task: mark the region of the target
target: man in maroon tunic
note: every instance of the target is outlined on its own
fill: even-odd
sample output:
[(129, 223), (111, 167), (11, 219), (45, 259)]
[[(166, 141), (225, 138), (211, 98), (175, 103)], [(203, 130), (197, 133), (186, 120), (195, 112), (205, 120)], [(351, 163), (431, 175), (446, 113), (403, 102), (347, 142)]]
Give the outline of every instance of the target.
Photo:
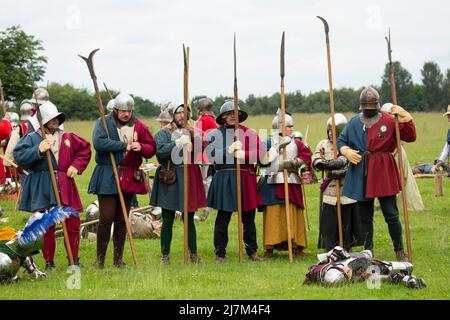
[[(59, 189), (62, 205), (71, 207), (76, 212), (82, 212), (83, 208), (74, 178), (85, 170), (91, 158), (91, 150), (89, 142), (76, 134), (62, 131), (60, 126), (65, 120), (64, 113), (59, 112), (54, 104), (48, 101), (40, 107), (45, 134), (45, 139), (43, 140), (39, 129), (24, 136), (18, 143), (14, 149), (14, 158), (19, 166), (31, 172), (25, 179), (22, 186), (22, 194), (19, 209), (28, 212), (42, 211), (57, 205), (45, 154), (49, 150)], [(78, 251), (80, 236), (80, 220), (78, 216), (70, 216), (65, 222), (67, 227), (68, 235), (75, 265), (79, 265)], [(55, 268), (54, 259), (56, 246), (55, 235), (55, 225), (49, 228), (44, 236), (44, 242), (43, 255), (46, 262), (46, 270)]]
[[(360, 209), (362, 234), (365, 239), (365, 249), (373, 250), (373, 228), (374, 198), (378, 198), (392, 240), (397, 259), (405, 260), (403, 249), (402, 230), (396, 203), (396, 196), (401, 190), (400, 180), (396, 163), (392, 153), (396, 149), (395, 118), (388, 113), (380, 112), (379, 95), (375, 89), (368, 87), (361, 92), (360, 99), (360, 107), (361, 113), (353, 117), (347, 124), (337, 142), (339, 150), (351, 163), (347, 172), (343, 188), (342, 195), (358, 201)], [(410, 114), (400, 106), (393, 106), (390, 114), (399, 115), (400, 129), (400, 139), (406, 142), (413, 142), (416, 138), (416, 130)]]

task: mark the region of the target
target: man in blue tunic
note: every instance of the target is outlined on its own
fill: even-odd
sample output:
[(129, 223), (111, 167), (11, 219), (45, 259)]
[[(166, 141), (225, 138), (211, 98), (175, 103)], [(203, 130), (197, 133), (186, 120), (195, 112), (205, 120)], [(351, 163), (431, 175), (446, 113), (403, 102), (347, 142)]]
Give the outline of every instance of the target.
[[(162, 265), (167, 265), (171, 262), (169, 257), (171, 246), (173, 223), (177, 211), (184, 212), (184, 206), (184, 160), (183, 153), (185, 149), (189, 153), (188, 157), (189, 163), (187, 168), (188, 172), (188, 244), (191, 262), (195, 263), (199, 263), (200, 259), (197, 253), (196, 232), (194, 221), (194, 213), (200, 208), (206, 207), (206, 197), (199, 165), (194, 164), (194, 151), (201, 152), (201, 136), (194, 133), (194, 129), (191, 125), (184, 126), (189, 119), (185, 119), (184, 112), (184, 104), (177, 101), (171, 101), (168, 111), (173, 115), (172, 121), (157, 132), (155, 136), (156, 146), (156, 155), (160, 165), (156, 171), (155, 176), (150, 203), (153, 206), (162, 207), (161, 248), (162, 255), (161, 262)], [(195, 137), (197, 148), (192, 149)], [(172, 180), (167, 174), (171, 172)]]

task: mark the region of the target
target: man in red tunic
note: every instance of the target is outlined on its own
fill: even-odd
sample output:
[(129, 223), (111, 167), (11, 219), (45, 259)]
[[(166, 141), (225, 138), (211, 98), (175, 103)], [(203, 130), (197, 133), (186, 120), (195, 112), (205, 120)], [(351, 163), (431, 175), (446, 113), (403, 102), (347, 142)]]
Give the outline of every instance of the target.
[[(361, 92), (360, 99), (360, 107), (361, 113), (353, 117), (347, 124), (337, 142), (340, 153), (346, 157), (351, 163), (347, 172), (343, 188), (342, 195), (358, 201), (360, 210), (362, 235), (365, 239), (365, 249), (373, 250), (373, 228), (374, 198), (378, 198), (392, 240), (397, 259), (404, 260), (405, 256), (403, 251), (402, 228), (396, 203), (396, 196), (401, 190), (400, 180), (396, 163), (392, 152), (396, 149), (395, 118), (388, 113), (380, 112), (379, 95), (375, 89), (368, 87)], [(413, 142), (416, 138), (416, 130), (410, 114), (400, 106), (393, 106), (390, 114), (399, 115), (400, 129), (400, 139), (406, 142)]]
[[(0, 143), (4, 140), (5, 140), (9, 137), (11, 133), (13, 128), (6, 114), (5, 116), (0, 122)], [(0, 157), (0, 185), (3, 185), (5, 182), (5, 169), (3, 163), (3, 161)]]

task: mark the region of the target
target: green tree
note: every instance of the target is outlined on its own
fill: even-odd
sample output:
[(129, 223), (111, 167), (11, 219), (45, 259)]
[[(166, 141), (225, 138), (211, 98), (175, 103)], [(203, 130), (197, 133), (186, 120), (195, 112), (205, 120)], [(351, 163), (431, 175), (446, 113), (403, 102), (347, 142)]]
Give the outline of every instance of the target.
[[(409, 71), (402, 67), (399, 61), (393, 62), (396, 87), (397, 98), (398, 104), (405, 107), (409, 110), (417, 110), (419, 107), (419, 103), (416, 98), (412, 77)], [(380, 90), (380, 94), (381, 104), (388, 102), (392, 102), (391, 89), (390, 72), (390, 68), (388, 62), (385, 66), (384, 74), (382, 76), (382, 82)]]
[[(443, 82), (443, 103), (443, 107), (446, 108), (449, 104), (450, 106), (450, 69), (447, 69), (446, 72), (446, 76), (444, 81)], [(443, 109), (441, 105), (440, 111), (442, 109)]]
[(422, 83), (424, 87), (423, 98), (424, 107), (426, 111), (440, 110), (442, 104), (443, 96), (443, 89), (442, 91), (443, 83), (443, 76), (438, 65), (433, 62), (426, 62), (423, 67), (421, 71), (422, 77)]
[(31, 98), (34, 84), (42, 79), (45, 73), (45, 65), (48, 59), (40, 53), (45, 49), (42, 46), (42, 41), (34, 38), (36, 37), (27, 34), (18, 26), (13, 26), (0, 33), (0, 78), (3, 82), (5, 95), (8, 99), (17, 101), (18, 103), (25, 98)]

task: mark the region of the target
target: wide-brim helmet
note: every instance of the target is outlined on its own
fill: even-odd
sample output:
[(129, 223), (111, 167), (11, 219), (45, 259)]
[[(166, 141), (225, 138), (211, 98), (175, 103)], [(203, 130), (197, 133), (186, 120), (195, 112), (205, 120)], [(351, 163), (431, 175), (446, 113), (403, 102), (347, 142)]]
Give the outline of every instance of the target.
[(42, 124), (44, 125), (48, 123), (51, 120), (57, 117), (59, 121), (59, 125), (63, 124), (65, 120), (65, 114), (61, 112), (59, 112), (57, 108), (52, 102), (48, 101), (47, 101), (39, 107), (39, 111), (41, 115), (42, 119)]
[[(225, 124), (225, 120), (223, 116), (225, 114), (231, 111), (234, 111), (234, 102), (235, 101), (231, 100), (230, 101), (226, 101), (221, 107), (219, 113), (219, 114), (216, 118), (216, 123), (220, 125), (224, 125)], [(246, 112), (240, 109), (239, 105), (238, 104), (239, 123), (243, 122), (247, 119), (248, 115)]]

